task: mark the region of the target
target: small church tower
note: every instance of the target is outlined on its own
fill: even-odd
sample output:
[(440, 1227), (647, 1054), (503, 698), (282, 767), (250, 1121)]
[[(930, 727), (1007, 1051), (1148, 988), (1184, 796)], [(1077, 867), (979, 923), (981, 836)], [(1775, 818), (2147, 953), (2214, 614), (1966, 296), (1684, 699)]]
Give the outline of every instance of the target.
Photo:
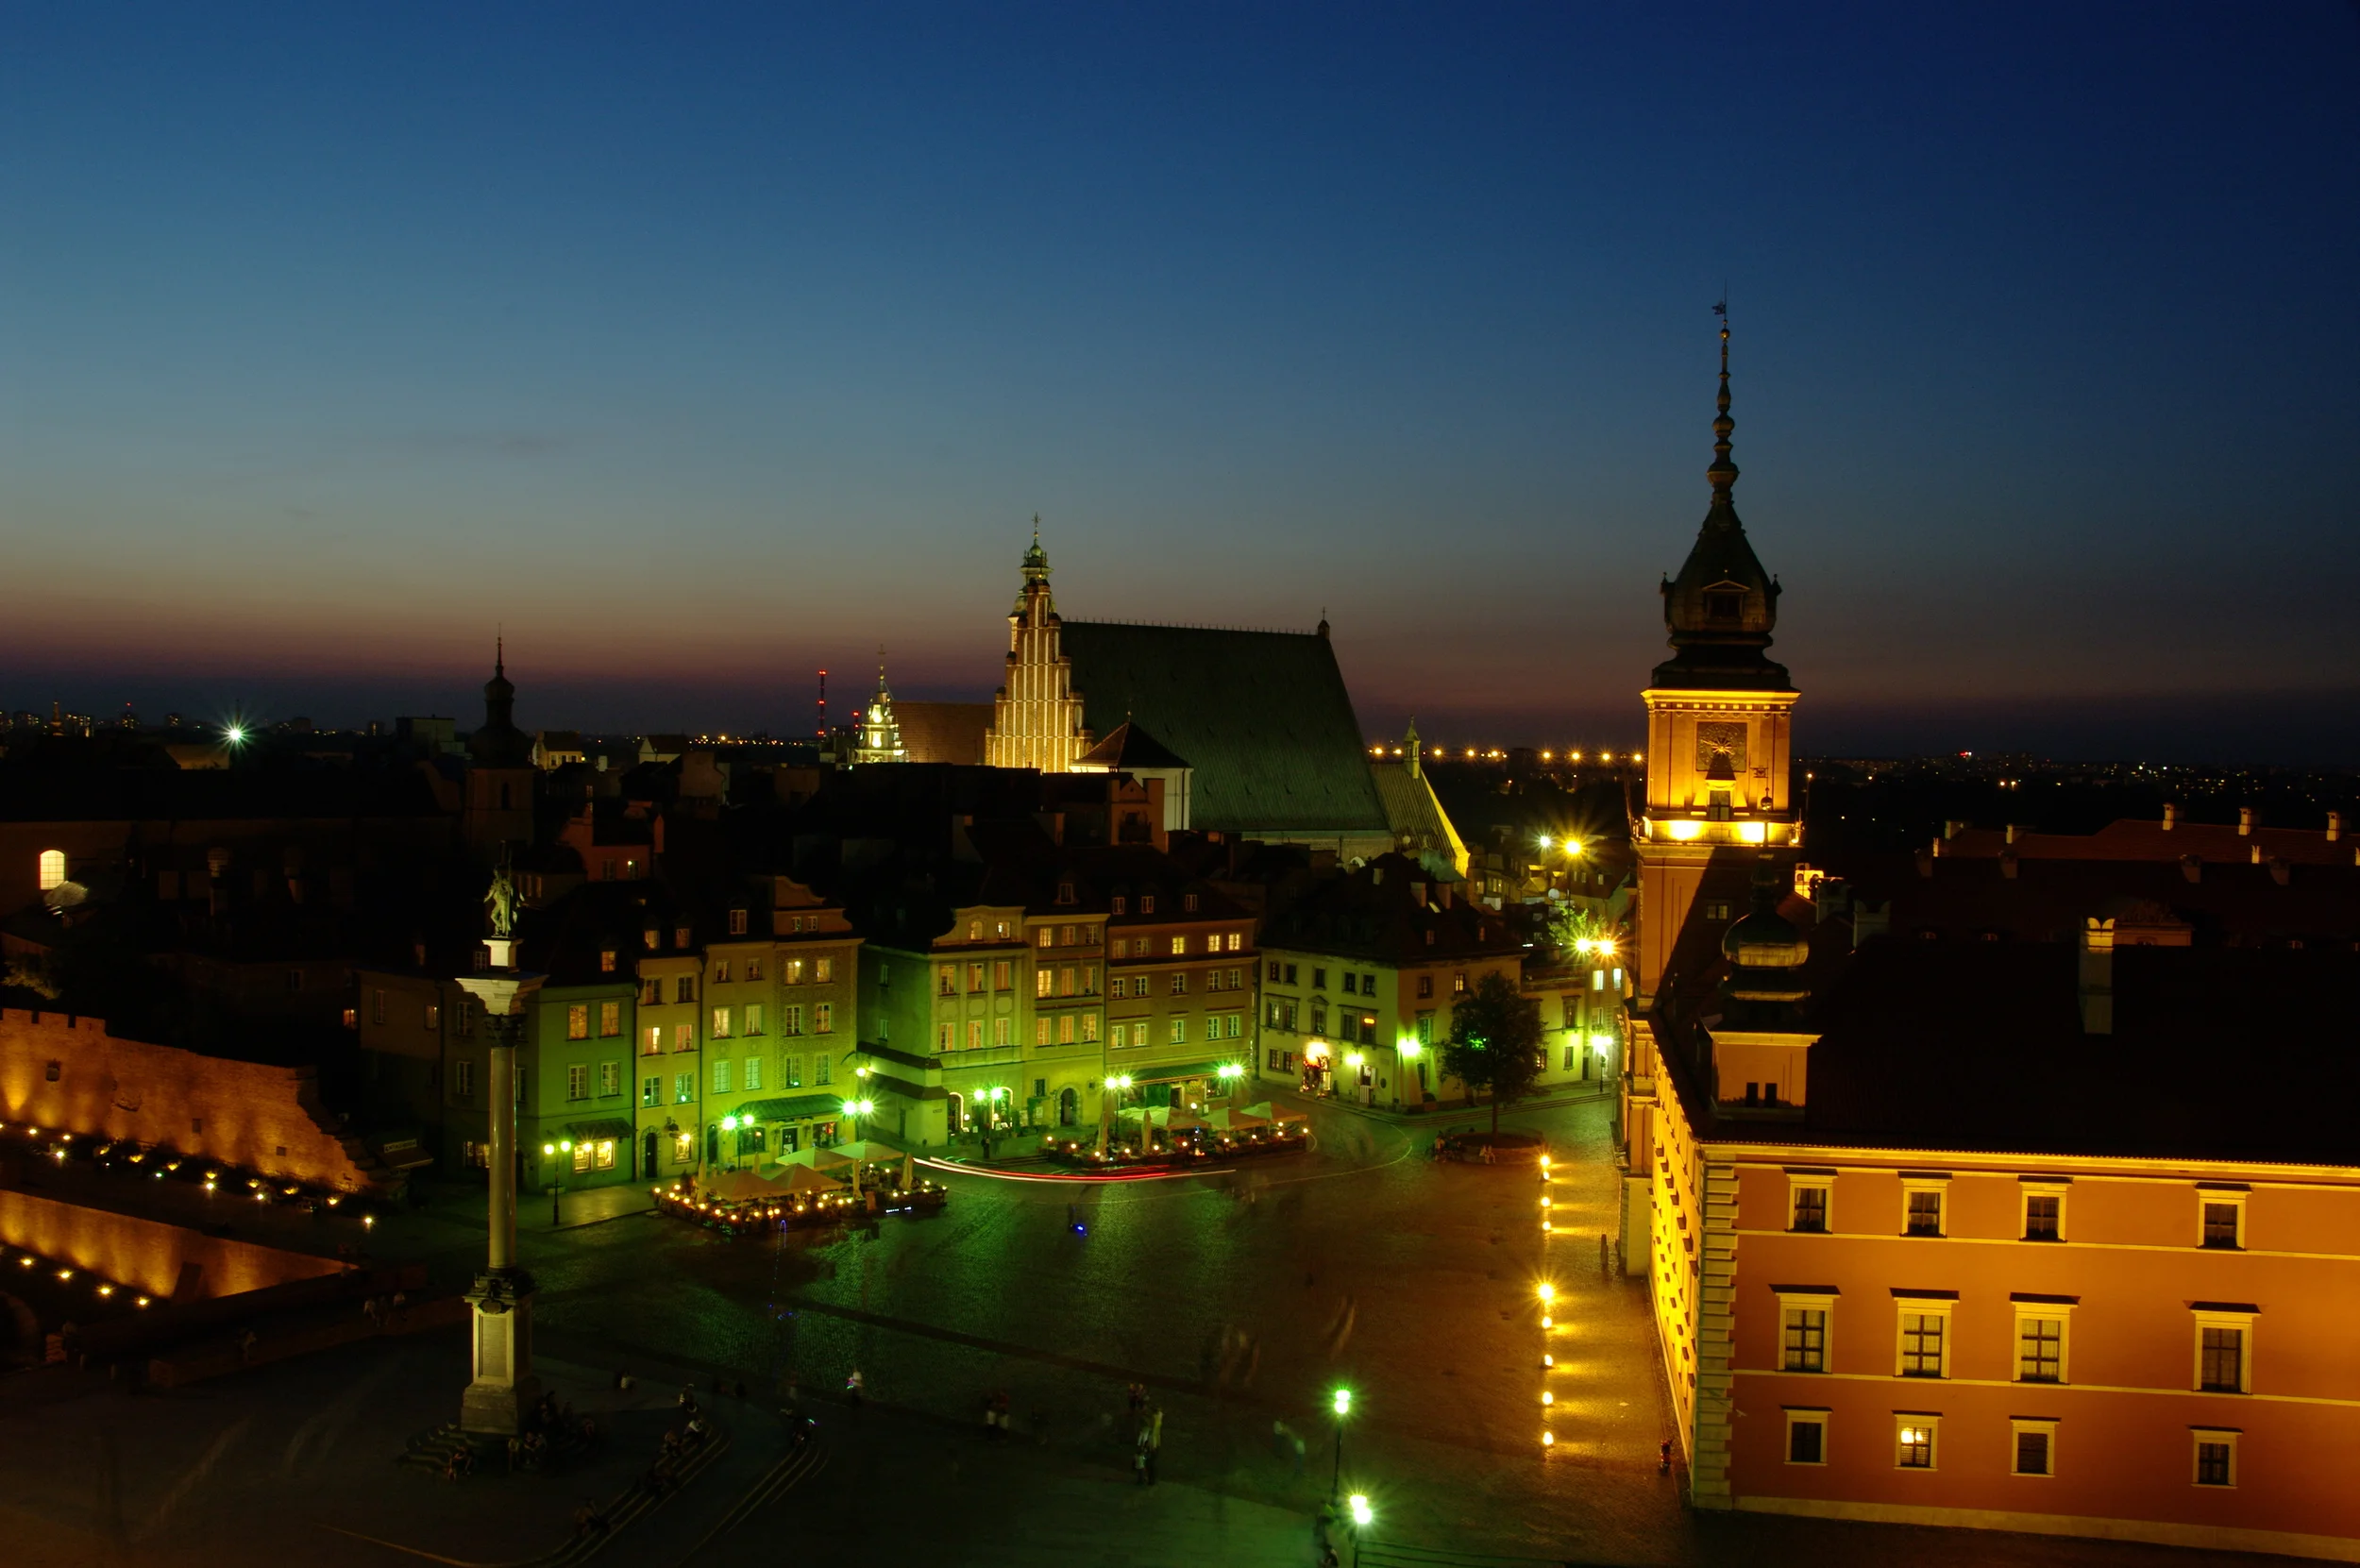
[(885, 677), (882, 647), (877, 689), (861, 719), (853, 759), (855, 764), (907, 762), (908, 758), (898, 721), (894, 717), (891, 695)]
[(496, 642), (496, 671), (484, 687), (485, 721), (469, 735), (463, 830), (468, 848), (482, 857), (496, 859), (502, 845), (531, 842), (534, 829), (534, 789), (541, 773), (532, 763), (532, 740), (513, 722), (514, 687), (504, 675), (504, 646)]

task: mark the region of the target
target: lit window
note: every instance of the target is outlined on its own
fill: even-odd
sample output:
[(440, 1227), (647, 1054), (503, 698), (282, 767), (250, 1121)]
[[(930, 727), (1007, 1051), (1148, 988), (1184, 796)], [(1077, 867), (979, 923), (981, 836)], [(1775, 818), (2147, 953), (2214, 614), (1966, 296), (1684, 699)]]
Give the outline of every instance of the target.
[(833, 1032), (833, 1003), (818, 1003), (814, 1006), (814, 1033), (824, 1035)]
[(1935, 1469), (1936, 1419), (1929, 1416), (1910, 1415), (1899, 1418), (1896, 1429), (1897, 1449), (1896, 1463), (1897, 1468), (1930, 1470)]
[[(835, 960), (831, 956), (821, 956), (815, 961), (815, 982), (820, 984), (833, 983)], [(884, 966), (880, 965), (880, 984), (884, 983)]]
[(1037, 930), (1037, 947), (1045, 950), (1054, 946), (1054, 929), (1045, 925)]
[(1242, 934), (1233, 932), (1226, 935), (1226, 950), (1232, 952), (1241, 951)]
[(764, 1011), (761, 1003), (749, 1003), (742, 1010), (743, 1033), (748, 1036), (761, 1036), (764, 1032)]
[(713, 1038), (719, 1039), (732, 1037), (732, 1009), (726, 1006), (712, 1008), (711, 1032)]
[(43, 893), (52, 890), (65, 883), (67, 867), (65, 852), (59, 850), (42, 851), (38, 857), (38, 889)]
[(577, 1003), (568, 1005), (566, 1015), (566, 1039), (579, 1040), (590, 1037), (589, 1009), (586, 1003)]
[(598, 1031), (600, 1037), (617, 1037), (622, 1034), (620, 1001), (608, 1000), (599, 1003), (599, 1026)]
[(1053, 995), (1054, 987), (1054, 971), (1046, 966), (1036, 969), (1036, 998), (1047, 998)]

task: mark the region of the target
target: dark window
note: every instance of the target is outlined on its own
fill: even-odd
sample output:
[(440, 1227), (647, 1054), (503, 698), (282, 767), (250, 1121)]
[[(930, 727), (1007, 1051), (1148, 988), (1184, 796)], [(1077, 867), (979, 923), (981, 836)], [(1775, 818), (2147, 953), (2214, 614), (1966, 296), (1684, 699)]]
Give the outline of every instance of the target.
[(1906, 1235), (1938, 1237), (1943, 1234), (1942, 1225), (1943, 1194), (1939, 1189), (1911, 1190), (1907, 1195), (1907, 1219)]
[(1718, 622), (1735, 622), (1742, 619), (1744, 611), (1744, 596), (1742, 592), (1721, 591), (1708, 591), (1703, 597), (1706, 615), (1709, 619)]
[(2240, 1246), (2239, 1230), (2240, 1206), (2234, 1203), (2205, 1202), (2202, 1207), (2203, 1228), (2203, 1245), (2209, 1248), (2236, 1249)]
[(2055, 1240), (2060, 1237), (2061, 1198), (2055, 1195), (2031, 1195), (2026, 1200), (2025, 1237), (2029, 1239)]
[(2050, 1475), (2049, 1434), (2045, 1431), (2018, 1431), (2015, 1436), (2015, 1474), (2043, 1476)]
[(2227, 1487), (2232, 1484), (2232, 1445), (2224, 1442), (2200, 1442), (2197, 1445), (2197, 1485)]
[(1797, 1232), (1825, 1233), (1827, 1226), (1828, 1189), (1823, 1187), (1798, 1187), (1794, 1191), (1794, 1210), (1792, 1229)]
[(1822, 1421), (1797, 1421), (1790, 1423), (1788, 1462), (1803, 1464), (1824, 1463), (1825, 1448), (1825, 1425)]

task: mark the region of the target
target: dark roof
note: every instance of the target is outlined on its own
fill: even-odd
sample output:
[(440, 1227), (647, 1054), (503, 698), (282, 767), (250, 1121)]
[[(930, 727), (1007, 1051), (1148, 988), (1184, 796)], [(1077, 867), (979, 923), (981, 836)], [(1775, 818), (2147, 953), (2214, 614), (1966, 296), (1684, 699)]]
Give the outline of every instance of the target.
[(1126, 722), (1116, 727), (1079, 760), (1080, 765), (1118, 770), (1128, 768), (1184, 768), (1191, 766), (1136, 723)]
[(945, 763), (976, 766), (984, 763), (984, 737), (992, 721), (994, 707), (990, 702), (895, 701), (894, 713), (908, 763)]
[(2199, 942), (2282, 940), (2287, 938), (2360, 938), (2360, 868), (2342, 865), (2285, 865), (2283, 884), (2271, 867), (2236, 861), (2203, 864), (2193, 881), (2176, 863), (2110, 860), (2028, 859), (2013, 864), (1990, 858), (1964, 859), (1941, 856), (1883, 856), (1846, 863), (1854, 902), (1888, 911), (1891, 931), (1903, 936), (1930, 931), (1941, 937), (1972, 937), (1990, 931), (2017, 940), (2070, 940), (2088, 916), (2116, 917), (2131, 902), (2156, 906), (2193, 930)]
[(1435, 880), (1414, 858), (1388, 852), (1348, 876), (1335, 878), (1308, 891), (1299, 902), (1267, 920), (1260, 940), (1263, 946), (1296, 949), (1401, 965), (1432, 962), (1456, 957), (1519, 954), (1526, 947), (1513, 923), (1496, 912), (1455, 899), (1446, 906), (1440, 902), (1450, 885)]
[[(2360, 955), (2348, 950), (2133, 947), (2115, 951), (2113, 1033), (2084, 1035), (2077, 1000), (2077, 949), (2066, 943), (1923, 942), (1886, 936), (1839, 960), (1812, 1011), (1808, 1103), (1795, 1122), (1723, 1120), (1717, 1135), (1751, 1140), (1829, 1142), (1876, 1147), (2332, 1163), (2360, 1163), (2360, 1127), (2348, 1109), (2360, 1096)], [(1700, 1086), (1702, 1064), (1671, 1055), (1666, 1065)]]
[(1366, 767), (1365, 744), (1329, 640), (1318, 634), (1216, 630), (1066, 620), (1060, 633), (1088, 729), (1103, 735), (1130, 721), (1143, 725), (1193, 767), (1191, 826), (1234, 833), (1386, 834), (1385, 814)]
[(124, 768), (9, 768), (0, 775), (0, 819), (18, 821), (170, 821), (414, 818), (445, 815), (430, 787), (416, 768), (354, 769), (321, 766), (188, 771)]

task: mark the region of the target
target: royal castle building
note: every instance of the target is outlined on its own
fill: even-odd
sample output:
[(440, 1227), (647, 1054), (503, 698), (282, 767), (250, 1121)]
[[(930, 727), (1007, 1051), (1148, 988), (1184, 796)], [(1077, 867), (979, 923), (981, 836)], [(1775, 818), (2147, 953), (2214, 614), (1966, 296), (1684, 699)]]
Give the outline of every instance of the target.
[(2360, 1287), (2360, 874), (2333, 818), (2324, 831), (2124, 824), (2091, 837), (1962, 833), (1913, 853), (1807, 868), (1792, 768), (1793, 682), (1767, 655), (1779, 599), (1735, 514), (1726, 332), (1711, 507), (1685, 565), (1662, 589), (1673, 654), (1647, 682), (1647, 790), (1631, 826), (1642, 887), (1622, 1108), (1625, 1267), (1644, 1273), (1694, 1507), (2101, 1537), (2360, 1560), (2360, 1501), (2340, 1472), (2360, 1441), (2360, 1352), (2347, 1307)]

